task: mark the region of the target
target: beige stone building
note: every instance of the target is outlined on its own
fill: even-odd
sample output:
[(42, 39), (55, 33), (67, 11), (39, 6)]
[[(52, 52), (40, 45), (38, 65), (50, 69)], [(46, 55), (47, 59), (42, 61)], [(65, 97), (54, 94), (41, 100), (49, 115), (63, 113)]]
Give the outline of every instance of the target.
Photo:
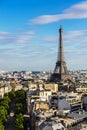
[(12, 87), (9, 85), (5, 85), (7, 86), (1, 86), (0, 89), (0, 98), (3, 98), (5, 94), (10, 93), (8, 92), (12, 91)]
[(39, 110), (37, 109), (42, 110), (48, 110), (49, 108), (49, 104), (48, 106), (47, 102), (36, 101), (35, 104), (35, 110)]
[(57, 93), (58, 91), (58, 84), (50, 83), (48, 84), (44, 84), (45, 89), (47, 89), (51, 90), (52, 93)]

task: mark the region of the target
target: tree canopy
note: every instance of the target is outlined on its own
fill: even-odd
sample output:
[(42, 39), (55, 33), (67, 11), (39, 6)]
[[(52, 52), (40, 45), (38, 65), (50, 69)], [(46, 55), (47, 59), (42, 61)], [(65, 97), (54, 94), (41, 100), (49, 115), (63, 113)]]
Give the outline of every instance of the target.
[(0, 119), (3, 124), (6, 120), (7, 115), (7, 111), (4, 106), (0, 106)]
[(23, 116), (20, 112), (20, 114), (17, 114), (15, 117), (15, 130), (24, 130), (24, 124), (23, 126), (24, 120)]
[(16, 97), (14, 98), (16, 98), (16, 102), (19, 103), (23, 103), (25, 99), (25, 91), (24, 90), (20, 90), (15, 92)]
[(0, 130), (4, 130), (4, 127), (1, 121), (0, 122)]

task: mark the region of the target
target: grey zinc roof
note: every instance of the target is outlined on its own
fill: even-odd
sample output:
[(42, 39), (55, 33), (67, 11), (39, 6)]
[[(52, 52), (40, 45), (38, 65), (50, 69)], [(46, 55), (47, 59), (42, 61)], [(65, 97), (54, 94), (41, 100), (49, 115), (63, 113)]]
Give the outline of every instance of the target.
[(79, 113), (81, 114), (75, 112), (71, 113), (67, 116), (77, 120), (81, 120), (87, 117), (87, 112)]
[(57, 130), (56, 129), (64, 128), (60, 122), (57, 122), (59, 121), (55, 119), (57, 118), (48, 118), (47, 120), (41, 121), (39, 126), (39, 130), (55, 130), (53, 129)]
[(42, 123), (41, 124), (39, 127), (40, 130), (53, 130), (52, 126), (52, 122), (45, 121)]

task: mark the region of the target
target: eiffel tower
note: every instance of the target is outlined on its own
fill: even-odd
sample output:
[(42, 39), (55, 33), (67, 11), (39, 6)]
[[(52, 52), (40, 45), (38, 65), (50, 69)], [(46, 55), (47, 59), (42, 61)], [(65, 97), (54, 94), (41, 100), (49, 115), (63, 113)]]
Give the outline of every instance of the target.
[(65, 81), (69, 81), (73, 82), (73, 80), (67, 69), (67, 66), (65, 61), (64, 58), (63, 44), (62, 35), (63, 30), (61, 26), (60, 25), (59, 32), (59, 47), (58, 56), (55, 68), (53, 74), (52, 74), (50, 79), (53, 83), (54, 82), (60, 83)]

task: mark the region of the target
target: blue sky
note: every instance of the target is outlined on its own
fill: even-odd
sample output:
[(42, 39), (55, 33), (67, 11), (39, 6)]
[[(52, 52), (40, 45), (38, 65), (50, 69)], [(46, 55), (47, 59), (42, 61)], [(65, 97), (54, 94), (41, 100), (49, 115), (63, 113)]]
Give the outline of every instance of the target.
[(55, 0), (31, 0), (33, 1), (27, 0), (0, 0), (0, 70), (28, 70), (32, 71), (37, 70), (54, 70), (55, 64), (57, 59), (58, 45), (58, 40), (59, 42), (58, 35), (58, 30), (60, 26), (61, 25), (62, 25), (63, 31), (63, 39), (64, 51), (65, 59), (67, 63), (68, 69), (71, 70), (87, 69), (87, 0), (61, 0), (63, 1)]

